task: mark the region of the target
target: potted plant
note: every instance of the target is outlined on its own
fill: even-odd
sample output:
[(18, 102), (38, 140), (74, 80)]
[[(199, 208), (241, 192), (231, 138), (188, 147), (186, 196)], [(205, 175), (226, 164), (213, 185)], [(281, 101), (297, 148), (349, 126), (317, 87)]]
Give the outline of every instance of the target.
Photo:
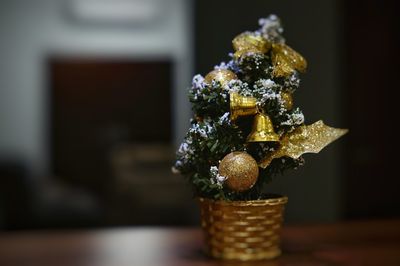
[(293, 93), (300, 87), (299, 73), (306, 71), (306, 61), (301, 55), (287, 45), (282, 35), (283, 30), (278, 17), (271, 14), (268, 18), (259, 20), (260, 28), (255, 31), (245, 31), (232, 40), (234, 51), (229, 62), (222, 62), (204, 77), (200, 75), (194, 76), (189, 96), (194, 116), (186, 136), (179, 148), (173, 171), (184, 175), (192, 186), (199, 200), (208, 253), (215, 258), (244, 260), (269, 259), (276, 257), (281, 253), (279, 245), (280, 240), (279, 233), (283, 219), (284, 206), (288, 197), (264, 193), (262, 189), (263, 185), (271, 181), (272, 177), (289, 169), (295, 169), (304, 163), (303, 154), (311, 152), (317, 153), (324, 147), (347, 132), (347, 130), (328, 127), (321, 121), (306, 126), (302, 112), (293, 102)]

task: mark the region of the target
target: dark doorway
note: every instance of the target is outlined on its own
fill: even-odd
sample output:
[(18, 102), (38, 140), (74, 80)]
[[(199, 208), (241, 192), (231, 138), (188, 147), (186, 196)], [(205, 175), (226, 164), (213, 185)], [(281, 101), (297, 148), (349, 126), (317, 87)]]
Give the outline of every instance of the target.
[(171, 63), (167, 61), (133, 61), (77, 58), (73, 59), (51, 58), (49, 62), (50, 69), (51, 115), (51, 137), (52, 169), (55, 176), (71, 184), (84, 186), (100, 196), (108, 194), (110, 185), (114, 182), (111, 169), (112, 159), (112, 153), (115, 148), (126, 143), (162, 143), (169, 144), (172, 138), (171, 131)]
[[(361, 3), (357, 1), (346, 1), (344, 5), (346, 17), (346, 67), (347, 85), (345, 94), (348, 107), (346, 117), (350, 131), (346, 153), (347, 173), (345, 181), (346, 190), (345, 207), (345, 218), (398, 217), (400, 214), (400, 199), (398, 191), (400, 186), (400, 180), (397, 172), (399, 143), (396, 137), (399, 131), (395, 128), (398, 121), (398, 97), (394, 96), (398, 87), (397, 83), (399, 55), (398, 49), (399, 45), (397, 5), (397, 1), (388, 1), (368, 0)], [(371, 41), (376, 44), (371, 46), (365, 44)]]

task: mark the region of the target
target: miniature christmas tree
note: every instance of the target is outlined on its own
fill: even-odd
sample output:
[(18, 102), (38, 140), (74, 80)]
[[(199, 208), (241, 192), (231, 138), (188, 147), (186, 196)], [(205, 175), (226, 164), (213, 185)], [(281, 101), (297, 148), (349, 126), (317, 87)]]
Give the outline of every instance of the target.
[(172, 171), (185, 175), (192, 185), (197, 196), (207, 198), (225, 200), (255, 200), (265, 197), (262, 191), (263, 185), (271, 181), (274, 176), (288, 169), (295, 169), (304, 164), (303, 154), (310, 152), (317, 153), (324, 147), (347, 132), (347, 130), (328, 127), (321, 121), (305, 126), (303, 112), (293, 104), (293, 95), (300, 85), (299, 73), (306, 71), (306, 61), (301, 55), (288, 46), (282, 36), (283, 29), (277, 16), (272, 15), (267, 18), (258, 20), (261, 28), (253, 32), (247, 31), (234, 38), (233, 43), (234, 52), (229, 62), (220, 64), (204, 77), (200, 75), (194, 76), (189, 96), (194, 116), (191, 120), (191, 126), (177, 153), (177, 159)]

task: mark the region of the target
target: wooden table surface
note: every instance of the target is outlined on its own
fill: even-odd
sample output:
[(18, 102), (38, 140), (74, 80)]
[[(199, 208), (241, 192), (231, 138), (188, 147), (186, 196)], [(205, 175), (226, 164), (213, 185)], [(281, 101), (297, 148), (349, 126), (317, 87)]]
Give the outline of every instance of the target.
[(184, 265), (257, 265), (278, 266), (285, 265), (296, 266), (337, 265), (369, 265), (373, 266), (388, 265), (400, 266), (400, 220), (374, 221), (352, 222), (328, 225), (304, 226), (285, 226), (283, 233), (283, 255), (276, 260), (248, 263), (215, 261), (205, 256), (202, 252), (202, 235), (200, 229), (160, 228), (130, 228), (99, 230), (75, 231), (54, 231), (6, 232), (0, 233), (0, 266), (23, 266), (27, 265), (54, 266), (74, 265), (73, 266), (90, 265), (131, 266), (138, 265), (142, 266), (169, 265), (179, 266)]

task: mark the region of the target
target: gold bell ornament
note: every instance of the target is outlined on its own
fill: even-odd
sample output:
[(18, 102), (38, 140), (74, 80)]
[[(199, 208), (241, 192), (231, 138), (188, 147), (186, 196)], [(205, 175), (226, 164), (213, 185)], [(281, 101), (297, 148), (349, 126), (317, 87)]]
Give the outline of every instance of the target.
[(268, 115), (260, 113), (259, 113), (255, 116), (254, 120), (253, 127), (251, 132), (247, 138), (247, 142), (278, 142), (280, 138), (280, 136), (274, 132), (274, 128), (271, 120)]
[(256, 98), (252, 97), (248, 97), (242, 96), (239, 94), (235, 92), (234, 92), (230, 94), (230, 117), (232, 121), (235, 121), (238, 117), (242, 116), (255, 115), (257, 112), (257, 107)]

